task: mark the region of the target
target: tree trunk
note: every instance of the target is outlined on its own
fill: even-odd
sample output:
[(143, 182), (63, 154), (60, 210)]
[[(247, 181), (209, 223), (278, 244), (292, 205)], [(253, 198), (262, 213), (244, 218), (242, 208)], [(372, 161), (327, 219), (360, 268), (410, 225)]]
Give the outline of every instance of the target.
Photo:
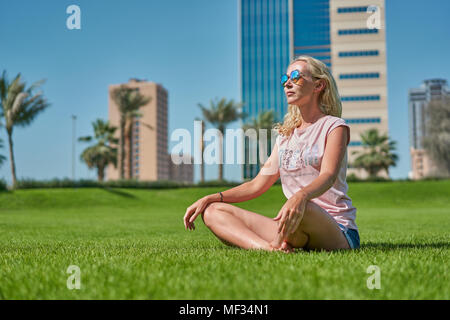
[(124, 179), (124, 170), (125, 150), (124, 142), (125, 131), (125, 120), (122, 115), (121, 117), (120, 124), (120, 137), (119, 141), (120, 149), (119, 165), (119, 169), (120, 179)]
[(201, 124), (201, 137), (200, 142), (201, 158), (201, 162), (200, 181), (203, 182), (204, 182), (204, 158), (203, 160), (204, 146), (203, 138), (204, 132), (204, 121), (202, 121)]
[(12, 132), (12, 128), (11, 130), (7, 130), (8, 136), (9, 148), (10, 156), (11, 170), (12, 174), (12, 178), (13, 188), (15, 188), (17, 184), (16, 176), (16, 172), (14, 154), (13, 149)]
[(219, 155), (219, 181), (223, 181), (223, 134), (224, 128), (220, 128), (219, 126), (219, 131), (221, 134), (219, 137), (219, 151), (218, 149)]
[(105, 166), (101, 165), (100, 164), (97, 168), (98, 181), (101, 182), (105, 181), (104, 180), (104, 172)]
[(379, 170), (375, 167), (369, 167), (369, 177), (372, 178), (376, 178), (377, 174)]
[(219, 163), (219, 180), (222, 181), (223, 181), (223, 164), (221, 163)]

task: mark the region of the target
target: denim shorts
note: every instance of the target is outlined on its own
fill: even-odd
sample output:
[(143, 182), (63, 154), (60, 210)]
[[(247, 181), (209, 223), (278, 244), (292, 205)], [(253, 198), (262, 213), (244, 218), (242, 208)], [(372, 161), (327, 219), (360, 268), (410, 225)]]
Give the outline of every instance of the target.
[(350, 229), (339, 223), (338, 224), (339, 226), (347, 240), (351, 249), (358, 249), (360, 246), (360, 240), (358, 231), (354, 229)]

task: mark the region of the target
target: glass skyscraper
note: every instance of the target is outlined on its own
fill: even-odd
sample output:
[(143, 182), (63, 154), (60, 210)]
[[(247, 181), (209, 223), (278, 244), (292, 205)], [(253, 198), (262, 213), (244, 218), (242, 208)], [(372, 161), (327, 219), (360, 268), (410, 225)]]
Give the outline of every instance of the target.
[[(240, 4), (240, 11), (241, 57), (240, 61), (241, 81), (241, 96), (244, 103), (243, 111), (249, 115), (248, 119), (255, 117), (262, 111), (273, 110), (278, 117), (286, 113), (287, 109), (287, 104), (278, 80), (288, 64), (291, 57), (289, 24), (289, 0), (266, 1), (242, 0)], [(244, 165), (244, 178), (254, 177), (259, 170), (259, 165), (248, 165), (248, 141), (245, 145), (246, 153), (246, 165)]]
[(293, 1), (293, 30), (295, 30), (293, 37), (294, 45), (294, 56), (304, 55), (308, 55), (320, 60), (325, 63), (328, 67), (331, 67), (331, 51), (330, 28), (329, 0), (322, 0), (318, 1)]

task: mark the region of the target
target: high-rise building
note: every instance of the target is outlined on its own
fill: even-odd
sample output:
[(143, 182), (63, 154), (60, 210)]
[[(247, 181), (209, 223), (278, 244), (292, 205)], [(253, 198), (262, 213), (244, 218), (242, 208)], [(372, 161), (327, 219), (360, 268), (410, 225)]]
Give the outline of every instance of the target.
[[(155, 83), (137, 79), (130, 79), (124, 86), (138, 90), (143, 95), (151, 100), (139, 110), (140, 117), (135, 117), (132, 122), (127, 123), (131, 128), (131, 139), (125, 139), (125, 178), (144, 180), (168, 180), (170, 176), (169, 168), (169, 164), (167, 160), (168, 148), (168, 92), (162, 85)], [(119, 139), (120, 131), (120, 113), (118, 107), (115, 102), (111, 97), (111, 93), (114, 89), (119, 88), (121, 84), (109, 85), (109, 118), (110, 124), (117, 127), (116, 136)], [(119, 166), (115, 167), (110, 165), (107, 170), (107, 176), (108, 180), (115, 180), (120, 178)]]
[(447, 85), (447, 81), (443, 79), (431, 79), (423, 81), (423, 82), (420, 88), (414, 88), (409, 90), (409, 134), (410, 142), (411, 170), (408, 176), (412, 179), (420, 179), (432, 175), (438, 175), (437, 168), (424, 148), (423, 143), (423, 139), (426, 134), (426, 127), (429, 116), (427, 109), (428, 104), (433, 100), (440, 100), (446, 97), (450, 97), (450, 89)]
[[(279, 81), (280, 76), (285, 73), (289, 63), (295, 56), (308, 55), (318, 59), (326, 64), (336, 80), (343, 107), (342, 116), (351, 127), (351, 140), (348, 148), (349, 164), (353, 160), (352, 151), (361, 149), (360, 133), (370, 128), (378, 128), (381, 134), (388, 134), (387, 82), (385, 32), (385, 0), (261, 0), (240, 0), (239, 7), (240, 79), (241, 99), (244, 104), (243, 111), (251, 117), (256, 117), (259, 112), (273, 109), (281, 122), (288, 109), (283, 89)], [(243, 168), (243, 178), (252, 178), (258, 173), (260, 166), (245, 164)], [(348, 173), (354, 173), (361, 177), (365, 176), (365, 172), (350, 167)]]

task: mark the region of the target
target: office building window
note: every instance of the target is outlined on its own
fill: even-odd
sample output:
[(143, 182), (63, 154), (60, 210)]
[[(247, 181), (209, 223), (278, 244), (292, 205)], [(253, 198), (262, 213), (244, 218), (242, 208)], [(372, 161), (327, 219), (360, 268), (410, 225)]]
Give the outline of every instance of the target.
[(350, 119), (344, 119), (346, 123), (351, 124), (360, 124), (375, 123), (379, 123), (381, 122), (381, 118), (352, 118)]
[(367, 12), (367, 10), (368, 6), (358, 6), (356, 7), (342, 7), (337, 9), (337, 12), (340, 13), (354, 13)]
[(339, 78), (343, 80), (350, 79), (361, 79), (374, 78), (378, 78), (380, 77), (380, 73), (376, 72), (373, 72), (369, 73), (363, 73), (345, 74), (341, 74), (340, 73)]
[(362, 146), (362, 142), (360, 141), (350, 141), (349, 146)]
[(379, 55), (379, 51), (377, 50), (368, 50), (364, 51), (349, 51), (339, 52), (339, 57), (353, 57), (370, 56), (377, 56)]
[(378, 29), (374, 28), (374, 29), (361, 28), (363, 29), (346, 29), (338, 30), (338, 34), (341, 35), (349, 35), (366, 34), (374, 34), (378, 33)]
[(380, 100), (380, 96), (378, 95), (366, 95), (362, 96), (347, 96), (341, 97), (341, 101), (376, 101)]

